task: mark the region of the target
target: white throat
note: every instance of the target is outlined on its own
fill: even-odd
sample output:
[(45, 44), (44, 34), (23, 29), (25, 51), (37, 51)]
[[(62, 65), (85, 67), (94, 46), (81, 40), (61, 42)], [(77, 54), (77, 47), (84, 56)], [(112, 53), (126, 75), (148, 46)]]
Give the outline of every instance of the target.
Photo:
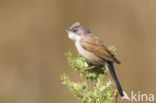
[(68, 35), (69, 39), (70, 39), (75, 42), (80, 39), (80, 36), (77, 35), (71, 32), (69, 32)]

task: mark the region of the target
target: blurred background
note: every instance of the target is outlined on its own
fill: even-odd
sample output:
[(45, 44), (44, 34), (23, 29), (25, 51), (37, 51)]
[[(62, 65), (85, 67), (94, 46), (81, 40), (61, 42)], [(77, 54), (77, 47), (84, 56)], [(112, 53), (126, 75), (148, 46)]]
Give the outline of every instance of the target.
[(77, 21), (78, 21), (102, 39), (106, 45), (114, 45), (117, 49), (117, 56), (123, 64), (119, 65), (115, 65), (117, 74), (122, 86), (129, 96), (131, 91), (145, 93), (149, 93), (156, 94), (156, 84), (155, 80), (156, 76), (156, 65), (155, 61), (156, 57), (156, 9), (156, 0), (83, 0), (13, 0), (0, 0), (0, 102), (3, 103), (80, 103), (80, 101), (70, 93), (70, 91), (62, 84), (58, 77), (63, 73), (67, 73), (71, 77), (73, 81), (79, 81), (79, 76), (68, 63), (64, 54), (65, 52), (70, 51), (77, 55), (77, 52), (71, 40), (69, 40), (66, 33), (62, 32), (62, 29), (67, 28)]

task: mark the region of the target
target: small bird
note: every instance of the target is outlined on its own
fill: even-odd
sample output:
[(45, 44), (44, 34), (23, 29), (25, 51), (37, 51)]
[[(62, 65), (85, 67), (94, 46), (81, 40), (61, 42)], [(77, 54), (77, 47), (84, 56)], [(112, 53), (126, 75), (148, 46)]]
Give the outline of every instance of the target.
[(108, 50), (106, 46), (104, 46), (104, 44), (102, 40), (93, 34), (87, 29), (85, 27), (81, 26), (79, 22), (77, 22), (72, 25), (72, 26), (67, 29), (63, 30), (68, 33), (68, 37), (73, 41), (79, 53), (84, 57), (90, 62), (94, 64), (96, 66), (89, 67), (84, 70), (88, 70), (91, 69), (99, 65), (104, 65), (108, 71), (110, 73), (116, 88), (121, 97), (125, 96), (124, 95), (124, 93), (121, 87), (115, 72), (113, 64), (114, 63), (120, 64), (120, 62), (112, 52)]

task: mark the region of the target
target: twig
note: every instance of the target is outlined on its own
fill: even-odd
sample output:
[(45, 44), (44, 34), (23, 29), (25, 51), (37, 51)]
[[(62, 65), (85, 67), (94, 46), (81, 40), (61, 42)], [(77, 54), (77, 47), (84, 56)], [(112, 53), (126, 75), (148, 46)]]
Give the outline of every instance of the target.
[(117, 103), (118, 92), (116, 96), (115, 94), (115, 99), (114, 103)]

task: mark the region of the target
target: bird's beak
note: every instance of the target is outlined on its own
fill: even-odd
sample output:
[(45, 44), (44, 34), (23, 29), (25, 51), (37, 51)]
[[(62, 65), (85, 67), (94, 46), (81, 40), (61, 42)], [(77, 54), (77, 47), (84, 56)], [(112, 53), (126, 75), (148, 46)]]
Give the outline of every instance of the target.
[(68, 32), (70, 30), (67, 29), (65, 29), (61, 31), (65, 32)]

